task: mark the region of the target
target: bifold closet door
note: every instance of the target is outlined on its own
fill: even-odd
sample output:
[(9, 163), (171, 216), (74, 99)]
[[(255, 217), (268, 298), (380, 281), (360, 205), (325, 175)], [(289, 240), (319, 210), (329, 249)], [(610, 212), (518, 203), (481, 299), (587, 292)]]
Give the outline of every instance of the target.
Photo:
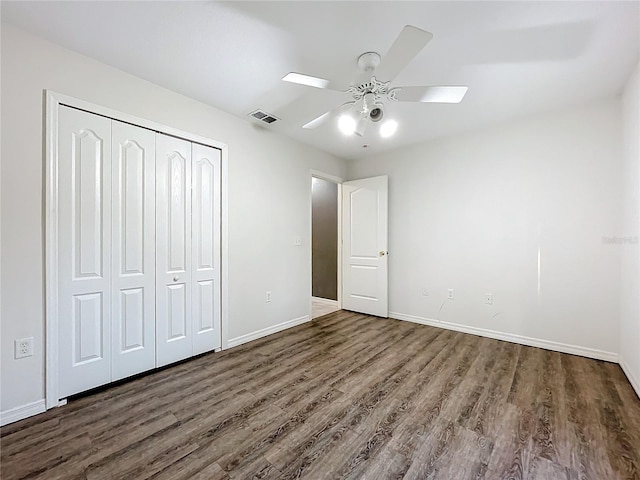
[(58, 359), (59, 399), (107, 383), (111, 381), (111, 318), (110, 277), (111, 259), (111, 120), (100, 116), (61, 106), (58, 113), (58, 203), (58, 280), (59, 348)]
[(192, 292), (191, 269), (192, 258), (191, 239), (191, 143), (177, 138), (157, 133), (156, 138), (156, 307), (156, 366), (162, 366), (192, 356)]
[(58, 357), (59, 399), (117, 380), (219, 348), (221, 344), (220, 313), (220, 294), (221, 154), (219, 150), (72, 108), (60, 106), (58, 112), (58, 223), (57, 227), (59, 352)]
[(111, 299), (112, 339), (112, 381), (118, 380), (151, 369), (155, 367), (155, 206), (155, 132), (113, 120), (112, 125), (112, 259), (111, 275), (112, 281)]
[(193, 316), (193, 354), (195, 355), (216, 349), (221, 347), (220, 309), (220, 219), (221, 155), (220, 150), (193, 143), (192, 148), (192, 242)]

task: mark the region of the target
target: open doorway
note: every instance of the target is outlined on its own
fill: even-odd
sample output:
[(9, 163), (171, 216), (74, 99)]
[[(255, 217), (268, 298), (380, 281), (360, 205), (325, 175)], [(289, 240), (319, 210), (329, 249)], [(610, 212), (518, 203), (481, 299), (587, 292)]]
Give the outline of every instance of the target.
[(339, 222), (340, 194), (339, 183), (337, 179), (325, 178), (314, 174), (312, 178), (311, 201), (312, 230), (311, 235), (312, 275), (312, 318), (316, 318), (340, 309), (340, 286), (339, 263), (340, 253), (339, 243), (340, 227)]

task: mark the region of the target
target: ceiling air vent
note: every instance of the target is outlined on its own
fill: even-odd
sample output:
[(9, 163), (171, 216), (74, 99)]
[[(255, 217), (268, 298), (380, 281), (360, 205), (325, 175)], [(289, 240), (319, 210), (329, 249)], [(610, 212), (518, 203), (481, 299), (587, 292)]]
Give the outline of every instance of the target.
[(250, 113), (249, 116), (254, 118), (262, 122), (269, 124), (271, 124), (278, 120), (278, 118), (273, 115), (267, 113), (263, 111), (258, 109)]

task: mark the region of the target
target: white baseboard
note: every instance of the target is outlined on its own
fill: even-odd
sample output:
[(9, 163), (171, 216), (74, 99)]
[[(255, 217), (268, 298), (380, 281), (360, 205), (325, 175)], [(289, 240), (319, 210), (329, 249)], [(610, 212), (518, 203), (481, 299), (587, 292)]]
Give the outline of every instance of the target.
[(624, 358), (620, 356), (619, 359), (619, 363), (628, 380), (632, 386), (639, 398), (640, 398), (640, 381), (633, 374), (631, 369), (627, 363), (625, 362)]
[(560, 352), (617, 363), (619, 360), (619, 354), (596, 349), (546, 340), (529, 337), (463, 325), (394, 312), (389, 312), (389, 317), (399, 320), (408, 321), (421, 324), (490, 338)]
[(43, 399), (31, 403), (10, 409), (6, 411), (0, 412), (0, 426), (2, 426), (42, 413), (46, 411), (45, 400)]
[(309, 314), (304, 316), (300, 317), (266, 328), (228, 340), (228, 348), (231, 348), (281, 331), (304, 323), (310, 321)]
[(333, 306), (338, 307), (338, 301), (336, 300), (327, 299), (319, 297), (312, 297), (312, 301), (324, 304)]

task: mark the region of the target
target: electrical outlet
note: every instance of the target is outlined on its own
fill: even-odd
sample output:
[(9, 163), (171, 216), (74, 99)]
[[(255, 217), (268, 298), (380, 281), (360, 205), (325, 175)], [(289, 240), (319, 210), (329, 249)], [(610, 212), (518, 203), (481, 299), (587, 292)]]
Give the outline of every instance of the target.
[(265, 296), (265, 302), (270, 303), (272, 299), (272, 295), (271, 291), (266, 291)]
[(29, 337), (21, 339), (14, 341), (15, 351), (15, 357), (16, 359), (28, 357), (33, 355), (33, 337)]
[(484, 303), (488, 305), (492, 305), (493, 303), (493, 295), (491, 294), (485, 294), (485, 299)]
[(425, 287), (424, 286), (421, 290), (421, 295), (424, 296), (429, 296), (429, 293), (427, 288)]
[(294, 237), (294, 246), (301, 246), (302, 244), (302, 237), (298, 235)]
[(455, 293), (454, 289), (448, 289), (448, 299), (453, 300), (455, 297)]

